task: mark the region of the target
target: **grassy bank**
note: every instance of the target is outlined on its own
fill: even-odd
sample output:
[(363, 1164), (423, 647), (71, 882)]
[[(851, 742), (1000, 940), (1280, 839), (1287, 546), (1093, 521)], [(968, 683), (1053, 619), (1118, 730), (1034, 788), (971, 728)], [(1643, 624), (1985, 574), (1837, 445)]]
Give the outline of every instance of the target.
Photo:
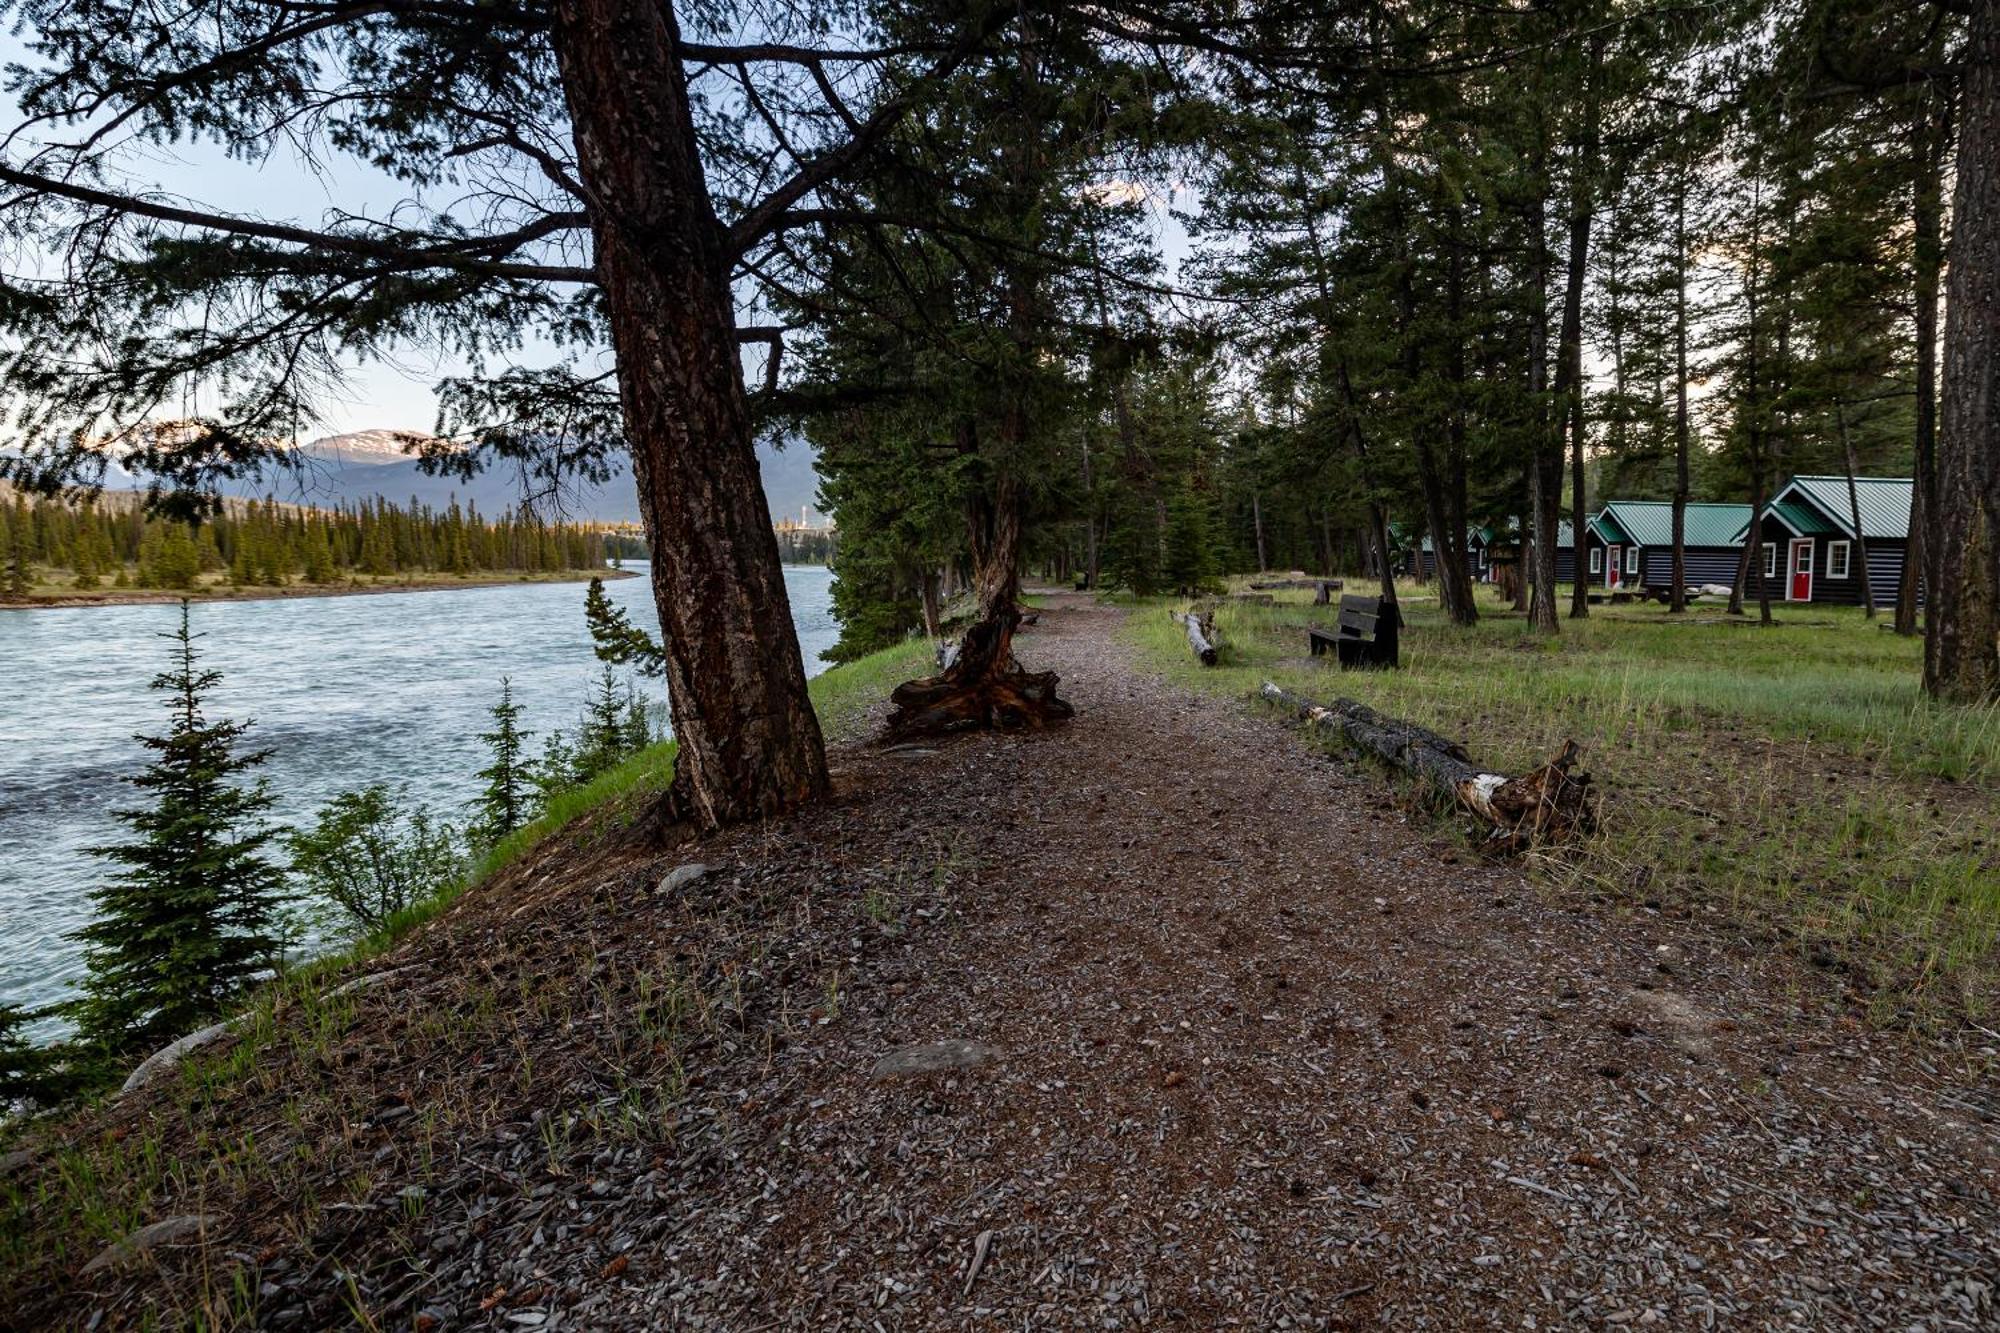
[[(347, 1207), (366, 1197), (375, 1178), (367, 1168), (345, 1175), (355, 1160), (348, 1150), (380, 1107), (380, 1089), (346, 1087), (334, 1075), (361, 1041), (379, 1041), (382, 1034), (354, 1034), (359, 995), (339, 989), (363, 961), (385, 952), (471, 893), (520, 892), (529, 907), (542, 884), (578, 873), (672, 780), (675, 748), (671, 741), (645, 750), (587, 785), (561, 794), (538, 819), (492, 849), (465, 881), (442, 889), (371, 937), (291, 971), (253, 995), (228, 1047), (189, 1058), (136, 1101), (28, 1128), (37, 1160), (17, 1176), (0, 1169), (0, 1310), (157, 1216), (162, 1198), (227, 1212), (264, 1197), (317, 1217), (325, 1206)], [(519, 1044), (519, 1094), (534, 1100), (557, 1095), (537, 1082), (534, 1044), (494, 1035), (521, 1025), (588, 1022), (553, 1006), (566, 985), (588, 1000), (597, 942), (583, 929), (573, 938), (559, 932), (537, 948), (536, 981), (510, 988), (493, 979), (494, 957), (465, 957), (458, 985), (479, 998), (469, 1010), (411, 1006), (391, 1045), (413, 1051), (437, 1048), (456, 1071), (476, 1054)], [(930, 646), (914, 642), (829, 671), (811, 683), (812, 696), (830, 740), (864, 734), (891, 685), (924, 669)], [(171, 1326), (234, 1327), (256, 1324), (257, 1294), (219, 1279), (201, 1292), (199, 1308), (178, 1307)], [(419, 1103), (414, 1121), (426, 1152), (444, 1153), (462, 1123), (491, 1114), (492, 1107)], [(674, 1018), (649, 1048), (672, 1060), (676, 1042), (717, 1038), (720, 1028)], [(700, 966), (684, 978), (670, 960), (656, 981), (673, 1001), (709, 1013), (720, 1001), (674, 988), (693, 985)], [(282, 1101), (283, 1118), (247, 1133), (237, 1117), (257, 1099)], [(615, 1118), (644, 1124), (660, 1118), (660, 1106), (620, 1103)], [(287, 1085), (288, 1071), (311, 1070), (313, 1087)], [(512, 903), (488, 904), (500, 918), (515, 910)]]
[(1314, 698), (1350, 697), (1457, 737), (1483, 765), (1517, 772), (1545, 761), (1574, 737), (1603, 795), (1603, 827), (1589, 844), (1537, 865), (1547, 884), (1635, 909), (1653, 905), (1725, 913), (1850, 974), (1877, 1020), (1931, 1022), (1991, 1014), (2000, 980), (2000, 817), (1993, 794), (2000, 767), (2000, 710), (1935, 706), (1919, 690), (1921, 644), (1883, 631), (1854, 608), (1782, 607), (1772, 628), (1700, 607), (1679, 618), (1654, 605), (1602, 606), (1547, 641), (1483, 590), (1477, 627), (1450, 627), (1432, 599), (1407, 602), (1400, 672), (1344, 672), (1307, 654), (1306, 626), (1332, 620), (1300, 590), (1267, 607), (1226, 601), (1216, 614), (1225, 656), (1213, 670), (1194, 664), (1181, 631), (1154, 603), (1135, 610), (1126, 630), (1157, 668), (1207, 692), (1248, 696), (1266, 677)]
[[(537, 817), (486, 851), (463, 882), (446, 887), (392, 920), (383, 930), (301, 970), (308, 985), (378, 953), (469, 891), (517, 862), (566, 829), (594, 838), (629, 825), (643, 810), (648, 799), (666, 789), (673, 779), (676, 743), (670, 739), (646, 748), (588, 783), (556, 794)], [(863, 735), (893, 685), (926, 671), (930, 662), (929, 644), (913, 641), (828, 670), (807, 684), (828, 743)]]

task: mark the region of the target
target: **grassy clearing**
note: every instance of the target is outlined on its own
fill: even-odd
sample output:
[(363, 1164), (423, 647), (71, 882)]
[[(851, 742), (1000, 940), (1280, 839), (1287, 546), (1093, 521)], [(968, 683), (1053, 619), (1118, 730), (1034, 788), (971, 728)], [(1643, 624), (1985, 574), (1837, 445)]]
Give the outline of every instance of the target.
[(1483, 592), (1479, 626), (1450, 627), (1432, 600), (1407, 602), (1402, 671), (1345, 673), (1306, 652), (1305, 627), (1333, 619), (1298, 590), (1267, 606), (1225, 601), (1216, 614), (1224, 661), (1206, 671), (1192, 660), (1182, 631), (1153, 603), (1135, 609), (1126, 630), (1151, 663), (1178, 681), (1215, 693), (1246, 696), (1266, 677), (1313, 697), (1348, 696), (1459, 738), (1482, 763), (1515, 772), (1545, 761), (1570, 737), (1580, 742), (1604, 797), (1603, 828), (1589, 844), (1538, 866), (1548, 884), (1632, 906), (1669, 904), (1761, 923), (1823, 964), (1846, 966), (1877, 1020), (1929, 1023), (1990, 1013), (2000, 978), (2000, 819), (1992, 795), (2000, 769), (2000, 710), (1938, 706), (1920, 695), (1920, 644), (1879, 629), (1854, 608), (1780, 608), (1770, 629), (1701, 607), (1678, 619), (1656, 605), (1602, 606), (1549, 642)]

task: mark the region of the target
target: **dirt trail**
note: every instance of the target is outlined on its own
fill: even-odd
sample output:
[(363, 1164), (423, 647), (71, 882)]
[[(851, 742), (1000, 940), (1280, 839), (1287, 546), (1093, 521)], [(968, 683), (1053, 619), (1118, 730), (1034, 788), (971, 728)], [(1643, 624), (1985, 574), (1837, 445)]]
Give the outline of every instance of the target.
[[(1273, 721), (1138, 676), (1114, 636), (1117, 613), (1064, 601), (1019, 648), (1035, 668), (1055, 667), (1080, 714), (1070, 729), (1028, 740), (981, 736), (924, 756), (859, 758), (867, 779), (908, 792), (915, 823), (979, 866), (957, 898), (961, 927), (915, 935), (817, 1045), (789, 1053), (813, 1104), (757, 1176), (761, 1199), (724, 1251), (757, 1258), (742, 1305), (727, 1314), (696, 1298), (716, 1323), (1051, 1326), (1387, 1324), (1398, 1328), (1593, 1323), (1991, 1326), (2000, 1248), (1996, 1139), (1919, 1060), (1678, 936), (1543, 909), (1517, 874), (1418, 840), (1375, 780), (1310, 754)], [(898, 1046), (958, 1038), (999, 1048), (997, 1064), (911, 1080), (871, 1079), (875, 1061)], [(684, 1278), (654, 1289), (664, 1312), (695, 1286)], [(966, 1273), (985, 1230), (989, 1257), (967, 1292)]]
[[(915, 751), (848, 750), (839, 757), (840, 800), (782, 830), (732, 836), (697, 852), (722, 881), (805, 875), (824, 968), (810, 973), (817, 1009), (784, 1039), (728, 1044), (690, 1070), (695, 1097), (671, 1152), (604, 1147), (545, 1187), (521, 1177), (526, 1123), (465, 1135), (424, 1243), (426, 1281), (402, 1306), (452, 1327), (912, 1328), (1737, 1327), (1972, 1329), (2000, 1321), (2000, 1166), (1992, 1090), (1968, 1086), (1919, 1048), (1844, 1020), (1827, 981), (1651, 916), (1617, 922), (1544, 906), (1514, 868), (1485, 864), (1408, 826), (1382, 781), (1311, 752), (1273, 718), (1138, 675), (1116, 635), (1117, 613), (1064, 598), (1017, 647), (1031, 667), (1058, 669), (1078, 719), (1045, 736), (974, 736)], [(671, 923), (620, 897), (615, 931), (636, 942)], [(494, 932), (480, 946), (490, 968), (521, 942)], [(533, 916), (480, 930), (544, 932)], [(900, 1075), (885, 1061), (958, 1066)]]

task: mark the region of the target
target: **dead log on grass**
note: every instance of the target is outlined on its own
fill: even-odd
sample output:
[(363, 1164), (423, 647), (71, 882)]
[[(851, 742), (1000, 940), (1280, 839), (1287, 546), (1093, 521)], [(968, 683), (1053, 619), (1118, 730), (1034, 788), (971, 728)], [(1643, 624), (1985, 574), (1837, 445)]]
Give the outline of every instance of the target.
[(1205, 613), (1176, 613), (1176, 618), (1183, 622), (1190, 645), (1196, 657), (1206, 666), (1215, 666), (1218, 659), (1218, 648), (1214, 638), (1213, 623), (1213, 610)]
[(1572, 771), (1582, 752), (1574, 741), (1567, 741), (1559, 757), (1533, 772), (1515, 777), (1483, 771), (1459, 744), (1418, 725), (1384, 715), (1356, 701), (1341, 699), (1326, 707), (1267, 681), (1261, 689), (1262, 696), (1285, 707), (1308, 726), (1339, 731), (1350, 743), (1419, 778), (1436, 797), (1478, 817), (1489, 826), (1481, 849), (1496, 854), (1522, 851), (1534, 843), (1559, 842), (1594, 829), (1597, 798), (1587, 774)]

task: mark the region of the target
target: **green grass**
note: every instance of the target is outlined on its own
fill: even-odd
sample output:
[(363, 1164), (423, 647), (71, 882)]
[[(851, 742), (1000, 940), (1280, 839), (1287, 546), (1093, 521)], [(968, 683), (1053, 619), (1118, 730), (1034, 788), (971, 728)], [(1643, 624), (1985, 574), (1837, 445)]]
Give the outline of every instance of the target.
[(1604, 798), (1602, 829), (1585, 845), (1536, 862), (1544, 882), (1622, 905), (1668, 904), (1760, 922), (1822, 962), (1831, 954), (1850, 967), (1878, 1018), (1926, 1022), (1990, 1011), (2000, 968), (2000, 823), (1990, 793), (2000, 769), (2000, 709), (1936, 705), (1920, 693), (1921, 643), (1883, 631), (1852, 608), (1777, 607), (1774, 627), (1736, 621), (1701, 605), (1679, 618), (1652, 604), (1594, 607), (1587, 621), (1564, 620), (1559, 639), (1544, 639), (1482, 589), (1478, 626), (1449, 626), (1433, 600), (1406, 602), (1401, 671), (1345, 672), (1307, 654), (1305, 626), (1333, 619), (1303, 591), (1280, 593), (1271, 607), (1224, 601), (1216, 615), (1224, 661), (1211, 670), (1194, 663), (1182, 632), (1156, 602), (1136, 607), (1125, 630), (1153, 665), (1174, 679), (1210, 692), (1248, 696), (1266, 678), (1314, 698), (1350, 697), (1460, 739), (1484, 766), (1522, 772), (1577, 739)]

